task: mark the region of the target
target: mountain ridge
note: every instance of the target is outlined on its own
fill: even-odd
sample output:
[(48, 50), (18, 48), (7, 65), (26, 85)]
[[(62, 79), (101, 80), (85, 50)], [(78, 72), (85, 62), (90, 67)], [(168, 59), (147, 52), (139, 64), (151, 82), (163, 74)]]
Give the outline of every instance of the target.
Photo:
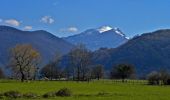
[(169, 66), (170, 56), (170, 29), (164, 29), (162, 30), (158, 30), (153, 32), (147, 33), (145, 33), (140, 36), (135, 37), (130, 40), (126, 43), (117, 48), (113, 49), (105, 49), (99, 50), (94, 52), (94, 62), (97, 63), (102, 64), (106, 66), (106, 69), (109, 69), (114, 65), (122, 63), (126, 63), (135, 65), (136, 67), (137, 72), (139, 76), (143, 76), (147, 74), (152, 71), (157, 71), (163, 69), (170, 70), (170, 64)]
[(81, 43), (86, 45), (88, 49), (92, 50), (92, 51), (96, 50), (100, 48), (115, 48), (119, 46), (128, 41), (128, 39), (125, 34), (121, 31), (120, 30), (119, 28), (112, 28), (108, 26), (104, 26), (94, 29), (89, 29), (83, 32), (82, 33), (67, 37), (64, 38), (65, 40), (75, 45), (77, 44), (81, 44)]
[(1, 41), (0, 48), (0, 63), (4, 65), (7, 63), (9, 52), (8, 52), (10, 48), (14, 47), (17, 44), (30, 44), (42, 54), (43, 61), (47, 63), (50, 59), (52, 59), (56, 52), (60, 52), (60, 53), (64, 54), (70, 51), (70, 50), (75, 46), (70, 43), (66, 41), (61, 38), (57, 37), (54, 35), (48, 32), (43, 30), (33, 31), (23, 31), (12, 27), (6, 26), (0, 26), (0, 43)]

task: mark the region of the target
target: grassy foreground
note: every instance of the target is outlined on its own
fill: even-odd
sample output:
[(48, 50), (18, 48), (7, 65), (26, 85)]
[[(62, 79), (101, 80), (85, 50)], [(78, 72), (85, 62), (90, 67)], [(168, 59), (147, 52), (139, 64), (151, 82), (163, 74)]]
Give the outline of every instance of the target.
[[(65, 87), (71, 89), (73, 93), (73, 96), (69, 97), (63, 97), (49, 98), (48, 100), (169, 100), (170, 96), (169, 94), (170, 92), (170, 87), (168, 86), (151, 86), (139, 84), (119, 83), (114, 83), (111, 81), (107, 81), (109, 80), (105, 81), (97, 81), (88, 83), (86, 82), (78, 82), (80, 83), (74, 82), (66, 82), (46, 81), (40, 81), (25, 83), (23, 83), (15, 81), (0, 81), (0, 92), (5, 92), (11, 90), (16, 90), (23, 93), (31, 92), (36, 93), (40, 95), (42, 95), (45, 93), (58, 90)], [(39, 100), (47, 100), (46, 98), (39, 98)], [(99, 95), (97, 94), (102, 94), (100, 93), (104, 93), (104, 95)], [(22, 98), (23, 99), (16, 99), (19, 100), (26, 100)]]

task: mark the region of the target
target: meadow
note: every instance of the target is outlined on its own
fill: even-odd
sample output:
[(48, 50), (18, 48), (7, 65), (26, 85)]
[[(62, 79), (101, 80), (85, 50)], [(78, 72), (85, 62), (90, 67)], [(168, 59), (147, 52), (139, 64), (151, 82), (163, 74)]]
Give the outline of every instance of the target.
[[(30, 92), (35, 93), (39, 95), (43, 95), (45, 93), (53, 91), (56, 91), (62, 88), (70, 88), (73, 94), (71, 97), (63, 97), (45, 98), (41, 97), (35, 99), (38, 100), (169, 100), (170, 96), (169, 94), (170, 92), (170, 87), (168, 86), (152, 86), (144, 84), (138, 84), (137, 82), (132, 84), (133, 83), (115, 83), (109, 80), (96, 81), (90, 82), (84, 82), (56, 81), (42, 81), (28, 82), (22, 83), (18, 81), (8, 81), (2, 80), (4, 81), (0, 81), (0, 92), (4, 92), (12, 90), (15, 90), (24, 93)], [(32, 99), (30, 99), (23, 98), (21, 98), (19, 99), (16, 100), (31, 100)]]

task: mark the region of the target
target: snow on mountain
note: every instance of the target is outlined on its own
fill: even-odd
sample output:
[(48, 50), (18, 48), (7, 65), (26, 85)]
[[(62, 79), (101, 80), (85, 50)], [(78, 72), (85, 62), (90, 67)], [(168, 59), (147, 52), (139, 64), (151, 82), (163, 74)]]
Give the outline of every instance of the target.
[(108, 26), (103, 26), (97, 29), (100, 33), (101, 33), (114, 29), (112, 27)]
[(87, 30), (79, 34), (71, 36), (65, 38), (63, 38), (67, 41), (71, 43), (76, 45), (77, 44), (81, 44), (79, 43), (85, 44), (88, 49), (92, 50), (96, 50), (100, 48), (115, 48), (119, 46), (128, 41), (128, 37), (126, 37), (126, 35), (118, 28), (113, 28), (109, 26), (103, 26), (101, 27)]

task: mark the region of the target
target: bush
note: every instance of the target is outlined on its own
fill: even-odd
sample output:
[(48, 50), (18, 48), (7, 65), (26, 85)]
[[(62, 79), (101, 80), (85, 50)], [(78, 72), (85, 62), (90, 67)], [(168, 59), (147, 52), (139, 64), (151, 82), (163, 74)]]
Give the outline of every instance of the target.
[(56, 94), (56, 96), (60, 96), (64, 97), (67, 96), (71, 96), (72, 94), (71, 90), (67, 88), (62, 88), (64, 89), (60, 89)]
[(4, 98), (4, 94), (2, 93), (0, 93), (0, 99), (3, 99)]
[(30, 98), (34, 98), (38, 97), (38, 95), (34, 93), (27, 93), (23, 95), (23, 97)]
[(22, 97), (22, 94), (20, 92), (16, 91), (8, 91), (4, 93), (4, 96), (11, 98), (18, 98)]
[(56, 96), (55, 92), (47, 92), (49, 93), (45, 93), (43, 96), (44, 98), (55, 97)]
[(165, 85), (170, 85), (170, 79), (167, 79), (167, 84)]

